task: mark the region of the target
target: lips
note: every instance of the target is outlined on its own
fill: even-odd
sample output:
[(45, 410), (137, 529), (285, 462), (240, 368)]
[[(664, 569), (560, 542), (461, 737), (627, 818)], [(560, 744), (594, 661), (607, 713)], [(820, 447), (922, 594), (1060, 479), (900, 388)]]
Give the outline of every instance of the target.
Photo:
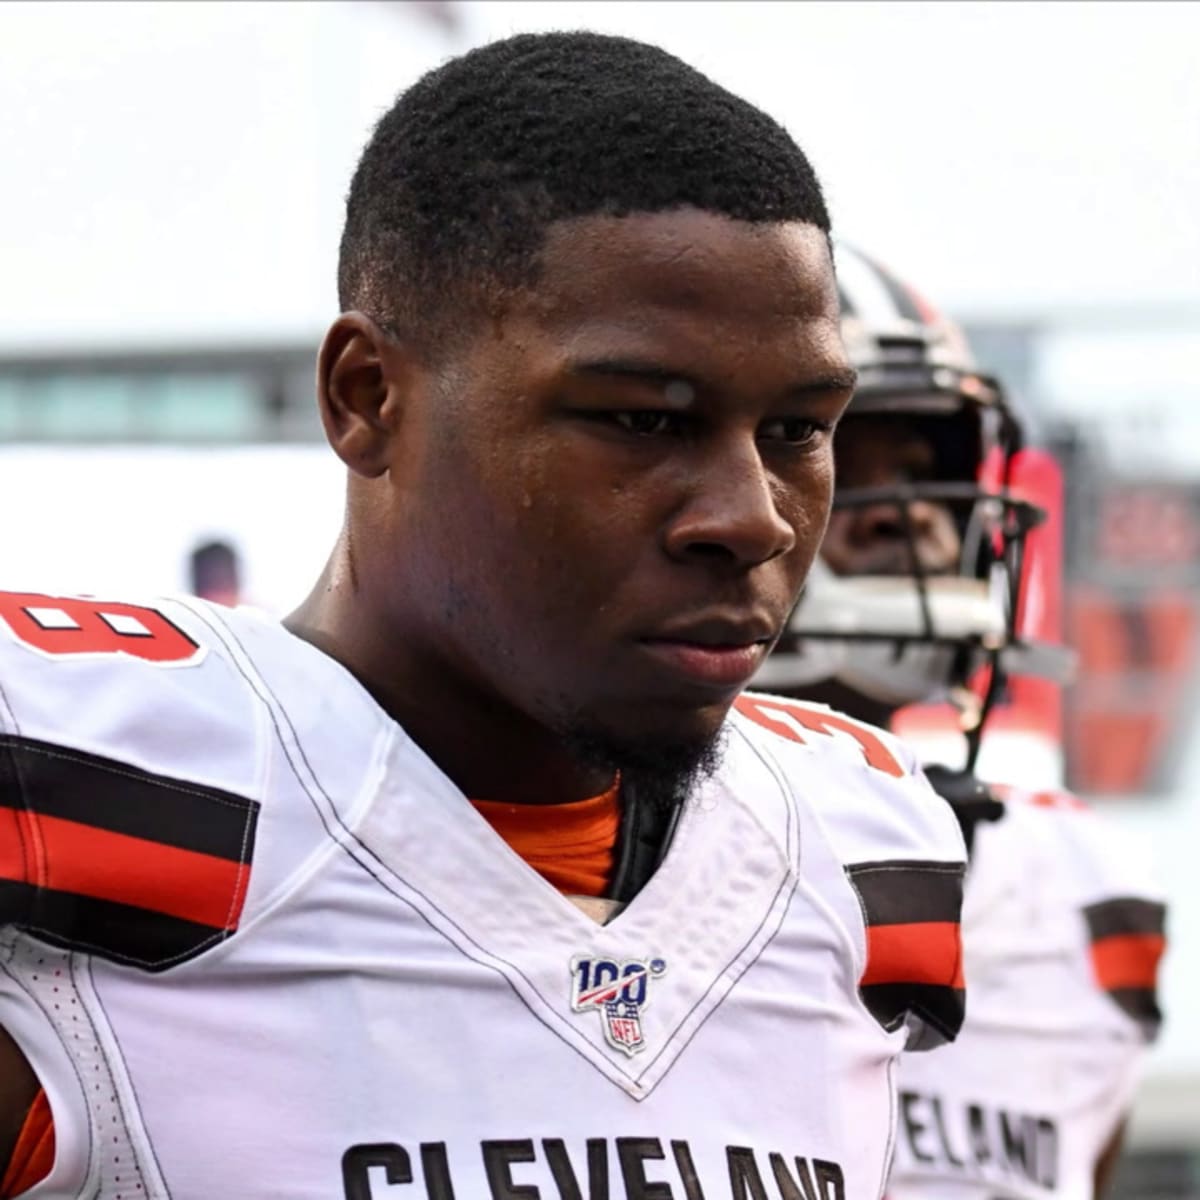
[(767, 644), (761, 643), (739, 646), (710, 646), (687, 642), (644, 640), (641, 645), (659, 662), (676, 673), (696, 683), (724, 689), (738, 689), (745, 685), (756, 672), (766, 654)]
[(757, 670), (778, 632), (770, 622), (756, 617), (741, 618), (711, 617), (675, 624), (653, 635), (639, 639), (641, 645), (659, 664), (690, 682), (721, 690), (738, 689), (746, 684)]

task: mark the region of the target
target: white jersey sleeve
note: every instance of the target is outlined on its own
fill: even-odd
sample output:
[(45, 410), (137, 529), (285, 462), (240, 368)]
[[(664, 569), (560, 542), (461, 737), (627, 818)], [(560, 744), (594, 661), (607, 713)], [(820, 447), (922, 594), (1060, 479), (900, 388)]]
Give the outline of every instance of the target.
[(1132, 1104), (1147, 1043), (1160, 1023), (1155, 976), (1164, 945), (1165, 902), (1130, 848), (1101, 818), (1069, 795), (1001, 789), (1006, 801), (1002, 819), (979, 825), (967, 879), (964, 912), (965, 975), (972, 1001), (959, 1041), (934, 1055), (902, 1058), (899, 1075), (900, 1120), (895, 1164), (889, 1190), (890, 1200), (991, 1200), (999, 1195), (1012, 1200), (1091, 1200), (1095, 1164)]
[(1070, 918), (1081, 990), (1106, 997), (1105, 1010), (1111, 1018), (1113, 1035), (1152, 1043), (1162, 1022), (1158, 991), (1158, 970), (1166, 945), (1166, 899), (1139, 847), (1076, 797), (1061, 791), (1030, 792), (1005, 788), (1010, 827), (1032, 841), (1037, 840), (1056, 864), (1056, 898)]
[[(257, 675), (245, 667), (231, 627), (214, 607), (192, 600), (162, 599), (140, 602), (0, 592), (0, 926), (10, 925), (49, 943), (149, 971), (163, 971), (193, 958), (229, 938), (322, 840), (322, 823), (312, 806), (265, 804), (266, 796), (283, 793), (295, 771), (287, 753), (288, 736), (264, 701)], [(269, 854), (256, 853), (264, 822), (272, 823)], [(257, 623), (242, 611), (236, 624), (251, 638)]]
[(0, 826), (0, 920), (50, 942), (149, 969), (164, 969), (228, 937), (241, 919), (255, 839), (266, 735), (252, 694), (236, 680), (224, 658), (213, 654), (194, 618), (179, 606), (7, 593), (0, 595)]
[(929, 785), (909, 748), (893, 735), (822, 706), (748, 692), (735, 705), (741, 719), (758, 727), (758, 737), (776, 758), (801, 802), (808, 806), (841, 864), (858, 906), (851, 934), (859, 954), (859, 991), (864, 1004), (886, 1029), (906, 1028), (909, 1049), (929, 1049), (955, 1037), (963, 1019), (964, 999), (960, 921), (965, 852), (961, 831), (948, 805)]

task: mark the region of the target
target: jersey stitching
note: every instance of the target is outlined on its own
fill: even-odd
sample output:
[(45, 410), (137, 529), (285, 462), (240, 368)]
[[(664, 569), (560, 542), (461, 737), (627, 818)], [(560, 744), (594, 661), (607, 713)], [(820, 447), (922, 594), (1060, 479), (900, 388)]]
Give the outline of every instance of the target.
[[(127, 954), (78, 939), (72, 939), (69, 943), (54, 932), (30, 921), (21, 926), (29, 931), (40, 934), (65, 949), (81, 949), (100, 954), (116, 961), (139, 966), (155, 966), (164, 968), (196, 956), (212, 946), (226, 939), (232, 931), (220, 930), (194, 944), (191, 948), (167, 957), (150, 957)], [(245, 817), (238, 861), (241, 866), (246, 865), (253, 813), (233, 801), (210, 795), (210, 793), (163, 781), (167, 788), (206, 799), (211, 799), (242, 811)], [(89, 762), (70, 753), (37, 748), (33, 752), (76, 762)], [(122, 777), (137, 779), (136, 775), (117, 767), (103, 766), (99, 768)], [(225, 921), (227, 926), (237, 904), (237, 887), (232, 893)], [(39, 882), (37, 889), (43, 888)]]
[(858, 874), (870, 874), (884, 872), (908, 872), (914, 869), (941, 874), (963, 875), (963, 864), (936, 860), (889, 860), (880, 862), (855, 863), (846, 865), (846, 871), (852, 870)]
[(895, 1078), (898, 1059), (894, 1056), (887, 1064), (889, 1116), (889, 1133), (883, 1159), (883, 1169), (878, 1188), (878, 1198), (882, 1200), (885, 1196), (895, 1153), (898, 1130), (898, 1091)]
[(923, 1001), (918, 1001), (910, 1005), (910, 1010), (930, 1024), (940, 1033), (947, 1042), (953, 1041), (957, 1031), (947, 1024), (930, 1009), (926, 1005)]
[[(150, 958), (116, 952), (82, 941), (75, 941), (65, 949), (77, 948), (105, 955), (117, 961), (138, 966), (155, 966), (164, 968), (202, 953), (228, 936), (228, 931), (221, 930), (197, 943), (191, 949), (163, 958)], [(254, 811), (224, 797), (186, 786), (179, 782), (159, 779), (165, 788), (216, 802), (242, 811), (245, 818), (238, 863), (245, 867)], [(77, 763), (88, 763), (119, 777), (138, 779), (137, 774), (106, 763), (97, 764), (61, 748), (32, 747), (26, 742), (26, 748), (32, 752)], [(36, 829), (36, 813), (30, 808), (20, 770), (13, 755), (12, 763), (23, 805), (32, 825)], [(14, 736), (23, 737), (13, 709), (2, 686), (0, 686), (0, 698), (8, 714)], [(62, 944), (53, 932), (31, 922), (20, 925), (29, 932), (42, 935), (56, 945)], [(18, 835), (22, 840), (22, 851), (29, 877), (29, 855), (24, 834), (18, 824)], [(237, 891), (235, 887), (226, 916), (227, 925), (237, 904)], [(44, 888), (40, 880), (34, 883), (35, 896)]]
[[(97, 1153), (95, 1132), (93, 1126), (91, 1109), (87, 1101), (86, 1086), (74, 1057), (64, 1043), (63, 1036), (46, 1009), (39, 999), (6, 964), (0, 962), (0, 968), (25, 995), (40, 1012), (51, 1029), (67, 1060), (75, 1077), (85, 1110), (88, 1116), (87, 1143), (87, 1156), (85, 1172), (85, 1180), (91, 1176)], [(99, 1192), (94, 1192), (93, 1196), (98, 1196)]]
[[(590, 1054), (581, 1049), (563, 1035), (559, 1029), (536, 1010), (514, 985), (512, 980), (501, 970), (492, 963), (469, 954), (461, 946), (446, 938), (445, 933), (437, 929), (425, 914), (387, 883), (381, 875), (369, 867), (339, 839), (334, 836), (316, 799), (292, 761), (290, 750), (281, 735), (279, 721), (280, 717), (291, 734), (291, 739), (313, 782), (330, 809), (332, 817), (347, 839), (378, 865), (381, 870), (395, 876), (402, 883), (422, 899), (451, 927), (480, 954), (506, 966), (535, 994), (546, 1004), (539, 990), (517, 964), (490, 950), (486, 950), (452, 918), (438, 906), (436, 902), (419, 888), (413, 885), (398, 872), (382, 861), (346, 825), (319, 781), (309, 762), (286, 709), (274, 691), (260, 673), (255, 672), (255, 677), (274, 704), (264, 702), (276, 732), (276, 736), (297, 780), (308, 795), (317, 811), (328, 834), (340, 844), (352, 861), (356, 862), (390, 894), (405, 904), (424, 920), (429, 927), (457, 948), (459, 953), (482, 966), (488, 967), (503, 978), (513, 992), (531, 1015), (559, 1040), (577, 1053), (586, 1062), (607, 1078), (607, 1072), (596, 1063)], [(637, 1085), (657, 1059), (673, 1043), (670, 1040), (638, 1076), (630, 1078)], [(229, 626), (222, 623), (227, 635), (237, 646), (242, 655), (249, 658), (237, 635)], [(235, 659), (235, 666), (263, 701), (262, 696), (254, 686), (255, 682)], [(784, 885), (781, 886), (768, 908), (759, 928), (764, 924), (773, 910)], [(705, 998), (701, 997), (685, 1017), (685, 1022)], [(695, 1035), (700, 1026), (695, 1030), (680, 1048), (680, 1053)], [(639, 1102), (649, 1095), (649, 1090), (644, 1095), (632, 1097)], [(751, 943), (757, 934), (757, 929), (745, 945)], [(715, 979), (704, 996), (717, 984)], [(737, 960), (736, 954), (725, 966)], [(738, 953), (744, 953), (745, 946)], [(276, 708), (280, 716), (276, 717)], [(592, 1045), (588, 1042), (589, 1051)], [(197, 613), (202, 619), (204, 615)], [(712, 1015), (711, 1011), (705, 1019)]]
[[(939, 874), (953, 874), (961, 876), (966, 872), (963, 864), (930, 862), (921, 860), (896, 860), (884, 862), (870, 862), (863, 864), (846, 864), (844, 869), (862, 914), (865, 928), (871, 926), (862, 897), (851, 873), (867, 874), (910, 871), (913, 867)], [(947, 1042), (953, 1041), (957, 1032), (932, 1011), (921, 999), (908, 1003), (907, 1010), (912, 1014), (920, 1017), (935, 1028)], [(871, 1018), (888, 1032), (897, 1032), (905, 1023), (904, 1013), (900, 1013), (889, 1022), (883, 1022), (872, 1013)], [(861, 983), (858, 992), (863, 1008), (870, 1014), (870, 1010), (861, 999)], [(869, 965), (864, 960), (863, 971)]]
[[(699, 998), (679, 1024), (680, 1029), (701, 1006), (731, 965), (737, 961), (766, 925), (772, 914), (778, 906), (779, 912), (775, 924), (776, 932), (783, 921), (792, 897), (797, 890), (798, 880), (793, 872), (788, 871), (767, 908), (767, 912), (751, 935)], [(673, 1061), (659, 1078), (654, 1086), (663, 1079), (704, 1026), (716, 1013), (744, 975), (758, 961), (773, 938), (767, 937), (760, 948), (741, 968), (731, 980), (723, 998), (712, 1005), (680, 1045)], [(662, 1056), (677, 1041), (673, 1036), (647, 1064), (645, 1069), (635, 1078), (639, 1082)], [(786, 889), (788, 898), (785, 903), (779, 905), (779, 899)], [(787, 887), (790, 879), (791, 887)]]
[(221, 930), (197, 943), (191, 948), (178, 954), (163, 958), (148, 958), (130, 955), (75, 938), (68, 941), (53, 931), (28, 922), (19, 927), (32, 934), (38, 935), (52, 945), (63, 950), (72, 951), (80, 950), (95, 954), (113, 961), (141, 967), (156, 967), (163, 968), (198, 955), (211, 946), (226, 939), (231, 931)]
[[(280, 702), (258, 671), (250, 672), (242, 664), (238, 656), (230, 654), (231, 664), (242, 677), (266, 712), (274, 731), (275, 738), (293, 775), (311, 804), (326, 833), (335, 843), (339, 841), (335, 836), (325, 812), (301, 772), (297, 769), (283, 736), (275, 708), (279, 709), (292, 734), (293, 739), (317, 789), (328, 805), (338, 826), (345, 830), (344, 825), (304, 755), (290, 721)], [(181, 599), (176, 601), (209, 627), (215, 636), (229, 647), (230, 642), (237, 647), (240, 656), (251, 662), (250, 657), (236, 634), (224, 621), (220, 621), (220, 629), (216, 628), (208, 613), (197, 609)]]
[[(465, 958), (491, 970), (502, 978), (533, 1018), (606, 1078), (608, 1074), (593, 1061), (590, 1055), (566, 1037), (530, 1004), (496, 962), (504, 964), (536, 994), (540, 996), (533, 984), (516, 965), (482, 947), (429, 897), (387, 866), (347, 827), (312, 769), (285, 707), (260, 673), (249, 674), (235, 656), (233, 663), (265, 708), (275, 731), (275, 737), (296, 780), (309, 799), (327, 835), (357, 866), (372, 878), (386, 891), (409, 908)], [(479, 956), (473, 955), (435, 926), (426, 914), (392, 887), (380, 872), (391, 873), (420, 897), (468, 943), (475, 948)], [(338, 837), (308, 783), (297, 768), (280, 726), (281, 719), (290, 731), (296, 751), (329, 809), (334, 822), (345, 837)], [(248, 662), (249, 656), (235, 632), (222, 621), (222, 628)], [(350, 842), (378, 866), (378, 871), (357, 855), (346, 842)], [(206, 616), (186, 605), (202, 621)], [(496, 960), (488, 963), (484, 955)], [(214, 634), (221, 638), (221, 633), (213, 629)], [(639, 1102), (646, 1097), (634, 1096)]]
[[(32, 878), (34, 866), (37, 860), (31, 848), (24, 827), (24, 822), (17, 820), (17, 832), (20, 843), (26, 881), (32, 883), (34, 890), (34, 899), (30, 905), (30, 915), (32, 915), (37, 893), (41, 886), (41, 882)], [(22, 809), (28, 817), (31, 830), (37, 830), (35, 815), (29, 805), (26, 788), (16, 756), (5, 746), (17, 786)], [(0, 699), (7, 713), (15, 737), (21, 737), (20, 726), (13, 708), (2, 685), (0, 685)]]
[[(169, 780), (155, 774), (156, 783), (166, 789), (214, 802), (239, 811), (244, 817), (238, 860), (240, 866), (246, 866), (252, 824), (253, 811), (245, 805), (202, 789), (189, 787), (184, 782)], [(78, 940), (73, 942), (74, 946), (105, 954), (119, 961), (140, 965), (156, 965), (167, 966), (195, 955), (224, 939), (227, 933), (223, 930), (197, 943), (193, 948), (172, 956), (161, 958), (127, 955)], [(62, 749), (34, 746), (25, 741), (24, 747), (28, 752), (49, 758), (91, 766), (103, 772), (119, 777), (138, 780), (138, 775), (117, 765), (74, 754)], [(240, 882), (232, 889), (224, 923), (228, 925), (237, 906)], [(52, 932), (30, 922), (26, 927), (48, 936), (56, 936)], [(22, 799), (32, 820), (36, 823), (36, 814), (29, 807), (22, 787)], [(14, 757), (13, 764), (14, 772), (21, 787), (20, 775)], [(40, 891), (43, 886), (40, 882), (36, 886)]]
[[(123, 769), (123, 765), (114, 761), (72, 753), (68, 748), (38, 746), (24, 739), (21, 746), (30, 753), (94, 767), (98, 770), (124, 778), (139, 780), (140, 776), (131, 769)], [(161, 776), (154, 772), (145, 772), (154, 776), (155, 782), (166, 789), (212, 801), (237, 810), (248, 816), (246, 809), (253, 801), (242, 803), (199, 786), (188, 786), (187, 781)]]
[[(348, 834), (357, 848), (377, 863), (381, 871), (394, 875), (398, 880), (426, 902), (463, 940), (476, 950), (478, 954), (471, 954), (464, 947), (435, 926), (426, 913), (399, 892), (382, 876), (361, 860), (348, 845), (340, 845), (348, 857), (373, 878), (391, 895), (409, 908), (434, 932), (465, 958), (492, 971), (501, 978), (534, 1019), (602, 1075), (608, 1078), (606, 1071), (595, 1063), (588, 1053), (562, 1034), (543, 1014), (539, 1013), (503, 970), (496, 966), (497, 961), (505, 966), (545, 1003), (540, 992), (519, 966), (498, 953), (485, 949), (429, 896), (383, 862), (352, 834)], [(633, 1096), (639, 1103), (646, 1096)]]
[[(153, 1140), (149, 1136), (132, 1075), (126, 1067), (124, 1074), (125, 1079), (139, 1123), (146, 1135), (143, 1140), (149, 1149), (157, 1177), (155, 1181), (156, 1187), (161, 1185), (164, 1200), (170, 1200), (170, 1191)], [(92, 996), (104, 1017), (109, 1029), (112, 1030), (112, 1024), (99, 991), (96, 986), (92, 964), (90, 960), (86, 963), (86, 970)], [(116, 1073), (109, 1062), (109, 1071), (113, 1078), (114, 1090), (117, 1096), (117, 1102), (130, 1146), (134, 1149), (134, 1140), (131, 1134), (117, 1082)], [(97, 1043), (108, 1062), (108, 1057), (98, 1036)]]
[[(764, 928), (778, 905), (780, 910), (776, 925), (776, 931), (786, 915), (787, 908), (799, 885), (798, 874), (789, 862), (782, 881), (758, 924), (737, 952), (733, 955), (679, 1023), (680, 1029), (703, 1004), (731, 966), (742, 956)], [(722, 1005), (723, 999), (713, 1005), (679, 1047), (674, 1062), (678, 1059), (700, 1030)], [(755, 955), (746, 962), (731, 981), (725, 995), (729, 995), (738, 982), (762, 955), (772, 940), (768, 937)], [(636, 1078), (640, 1081), (676, 1040), (672, 1038), (653, 1056)], [(791, 808), (785, 804), (785, 838), (790, 844), (791, 832)], [(770, 764), (759, 754), (760, 760), (775, 778), (777, 786), (781, 786), (778, 776)], [(787, 904), (779, 905), (779, 899), (790, 881)], [(743, 738), (756, 753), (758, 748), (742, 734)], [(764, 829), (756, 814), (752, 813), (756, 823)]]
[[(117, 1085), (117, 1077), (91, 1013), (85, 1008), (97, 1050), (104, 1061), (111, 1081), (117, 1110), (120, 1114), (126, 1140), (132, 1149), (134, 1143), (120, 1096), (120, 1091)], [(73, 985), (79, 990), (75, 981), (76, 973), (76, 953), (71, 953), (69, 957), (69, 966)], [(91, 989), (92, 996), (99, 1000), (92, 979), (89, 959), (85, 966)], [(136, 1167), (138, 1176), (142, 1176), (142, 1169), (139, 1164)], [(112, 1024), (108, 1022), (110, 1030)]]
[[(856, 944), (839, 916), (824, 899), (817, 897), (818, 906), (841, 936), (844, 944), (849, 950), (849, 957), (859, 976), (865, 969), (865, 944), (861, 956)], [(769, 767), (777, 778), (781, 776), (788, 780), (786, 790), (791, 796), (792, 803), (797, 807), (797, 847), (799, 852), (799, 801), (790, 782), (790, 778), (765, 748), (759, 746), (743, 733), (745, 739), (764, 763), (771, 762)], [(856, 889), (851, 885), (850, 890), (861, 915), (863, 928), (867, 927), (866, 916), (862, 901)], [(872, 1022), (876, 1020), (866, 1007), (856, 986), (854, 990), (855, 1001)], [(842, 862), (842, 856), (827, 836), (826, 843), (836, 862)], [(843, 873), (847, 868), (842, 864)], [(819, 819), (814, 816), (819, 825)]]
[[(797, 831), (795, 852), (797, 861), (794, 865), (791, 860), (793, 831), (793, 818), (798, 816), (793, 811), (794, 798), (791, 793), (790, 787), (781, 780), (781, 772), (776, 762), (768, 757), (736, 724), (731, 723), (731, 731), (736, 732), (744, 744), (772, 776), (784, 800), (785, 822), (783, 856), (789, 871), (798, 868), (799, 850), (799, 839)], [(777, 841), (775, 837), (762, 821), (754, 809), (747, 806), (754, 822), (772, 842)]]

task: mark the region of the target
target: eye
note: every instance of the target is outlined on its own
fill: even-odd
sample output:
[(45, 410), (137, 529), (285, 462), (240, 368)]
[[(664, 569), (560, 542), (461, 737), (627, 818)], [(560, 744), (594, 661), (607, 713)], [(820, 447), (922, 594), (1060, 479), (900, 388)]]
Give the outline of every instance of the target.
[(798, 417), (780, 417), (765, 422), (760, 427), (759, 436), (767, 440), (782, 442), (790, 445), (803, 446), (811, 444), (830, 429), (829, 423)]
[(679, 414), (656, 410), (630, 410), (611, 412), (611, 419), (627, 432), (640, 436), (651, 436), (677, 432), (679, 427)]

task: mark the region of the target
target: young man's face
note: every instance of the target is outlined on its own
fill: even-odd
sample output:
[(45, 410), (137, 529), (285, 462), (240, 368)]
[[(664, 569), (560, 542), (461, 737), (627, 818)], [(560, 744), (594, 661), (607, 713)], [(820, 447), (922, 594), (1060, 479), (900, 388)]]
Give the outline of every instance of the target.
[(753, 225), (693, 211), (618, 218), (587, 217), (552, 226), (537, 287), (520, 295), (440, 372), (437, 398), (404, 418), (389, 464), (389, 535), (391, 583), (398, 626), (413, 629), (415, 611), (427, 653), (476, 692), (564, 735), (612, 754), (655, 755), (657, 747), (706, 744), (780, 631), (821, 541), (833, 488), (832, 428), (849, 398), (853, 379), (839, 336), (836, 289), (825, 235), (808, 224)]

